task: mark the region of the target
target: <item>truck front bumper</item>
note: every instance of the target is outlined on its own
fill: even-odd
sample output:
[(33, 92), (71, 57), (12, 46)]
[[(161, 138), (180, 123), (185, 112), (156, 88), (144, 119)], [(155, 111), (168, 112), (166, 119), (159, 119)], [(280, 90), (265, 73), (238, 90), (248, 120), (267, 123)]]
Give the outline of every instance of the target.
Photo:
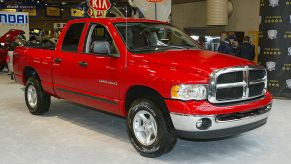
[[(257, 128), (265, 124), (271, 109), (272, 99), (271, 93), (267, 92), (264, 96), (258, 99), (238, 103), (222, 104), (210, 104), (207, 100), (203, 101), (181, 101), (168, 99), (165, 101), (169, 111), (174, 126), (180, 136), (180, 137), (192, 139), (208, 139), (221, 138), (238, 134)], [(202, 128), (198, 126), (203, 122), (204, 119), (204, 124)]]
[(183, 138), (192, 139), (210, 139), (221, 138), (238, 134), (252, 130), (257, 128), (263, 125), (267, 122), (267, 119), (271, 109), (271, 104), (258, 109), (234, 113), (213, 115), (190, 115), (184, 114), (170, 113), (171, 118), (175, 128), (179, 136)]

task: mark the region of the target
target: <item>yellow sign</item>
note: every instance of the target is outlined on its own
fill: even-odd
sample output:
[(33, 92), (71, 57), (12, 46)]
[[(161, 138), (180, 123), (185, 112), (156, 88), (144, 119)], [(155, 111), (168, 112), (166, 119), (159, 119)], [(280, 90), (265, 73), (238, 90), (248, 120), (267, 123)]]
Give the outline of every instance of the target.
[(92, 18), (101, 18), (99, 17), (104, 18), (105, 18), (107, 13), (107, 11), (105, 10), (95, 10), (91, 8), (89, 8), (87, 14), (88, 12), (88, 15)]
[(17, 12), (17, 10), (15, 9), (1, 9), (1, 11), (10, 12)]
[(47, 7), (46, 10), (46, 16), (61, 17), (61, 9), (57, 7)]
[(35, 9), (22, 9), (22, 12), (27, 12), (29, 16), (37, 16), (37, 10)]
[(258, 63), (258, 56), (261, 50), (259, 50), (259, 32), (257, 31), (251, 31), (247, 33), (247, 36), (249, 36), (252, 44), (255, 46), (255, 55), (256, 53), (255, 57), (254, 62)]
[(71, 16), (74, 17), (84, 17), (84, 12), (85, 12), (83, 8), (71, 8)]

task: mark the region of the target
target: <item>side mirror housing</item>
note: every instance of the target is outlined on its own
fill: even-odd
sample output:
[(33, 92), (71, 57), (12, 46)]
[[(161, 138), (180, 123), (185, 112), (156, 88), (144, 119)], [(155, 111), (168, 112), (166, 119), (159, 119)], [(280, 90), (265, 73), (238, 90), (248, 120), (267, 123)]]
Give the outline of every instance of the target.
[(98, 54), (106, 55), (111, 54), (111, 46), (109, 42), (105, 41), (94, 41), (91, 46), (91, 50), (90, 48), (91, 53)]

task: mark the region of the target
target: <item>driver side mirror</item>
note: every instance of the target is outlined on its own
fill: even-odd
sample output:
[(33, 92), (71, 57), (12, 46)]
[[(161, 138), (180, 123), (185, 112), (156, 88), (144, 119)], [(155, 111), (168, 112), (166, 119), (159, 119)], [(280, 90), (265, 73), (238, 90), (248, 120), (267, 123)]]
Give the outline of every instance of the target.
[(111, 54), (111, 46), (109, 42), (105, 41), (94, 41), (91, 46), (91, 53), (98, 54), (108, 55)]

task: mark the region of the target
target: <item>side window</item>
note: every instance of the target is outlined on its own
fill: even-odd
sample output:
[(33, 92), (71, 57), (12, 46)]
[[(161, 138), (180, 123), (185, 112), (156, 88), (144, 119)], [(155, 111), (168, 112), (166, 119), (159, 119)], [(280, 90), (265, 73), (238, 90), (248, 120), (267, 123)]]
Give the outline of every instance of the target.
[(65, 37), (62, 44), (62, 51), (77, 52), (78, 47), (82, 32), (85, 25), (84, 23), (79, 23), (75, 24), (72, 24), (67, 31), (65, 35)]
[[(100, 48), (100, 50), (97, 50), (102, 52), (102, 50), (103, 48), (107, 48), (109, 49), (109, 53), (108, 55), (116, 56), (120, 56), (119, 55), (114, 42), (111, 36), (107, 30), (103, 25), (97, 24), (92, 24), (88, 33), (86, 41), (84, 48), (84, 52), (87, 53), (94, 53), (93, 48), (94, 50), (94, 44), (96, 45), (96, 43), (102, 43), (104, 44), (99, 44), (100, 46), (95, 46), (95, 48)], [(102, 45), (105, 45), (106, 47), (102, 47)], [(106, 46), (107, 45), (109, 46)]]

